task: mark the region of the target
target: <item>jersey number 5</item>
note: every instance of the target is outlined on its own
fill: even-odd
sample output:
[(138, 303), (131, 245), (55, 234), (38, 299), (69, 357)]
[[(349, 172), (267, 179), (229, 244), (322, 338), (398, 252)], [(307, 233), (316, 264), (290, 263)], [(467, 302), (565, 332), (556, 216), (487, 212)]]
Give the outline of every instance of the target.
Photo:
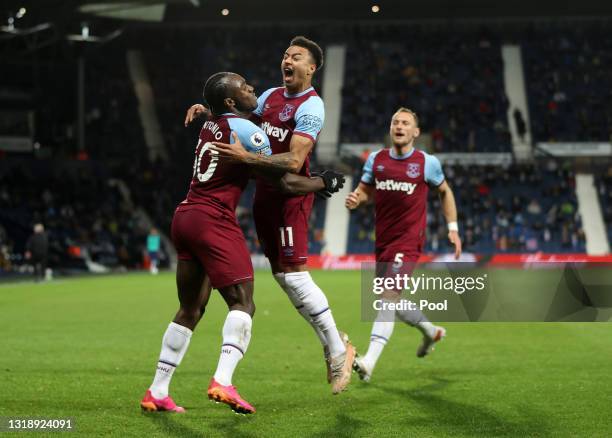
[(394, 267), (392, 268), (398, 269), (402, 267), (404, 262), (403, 261), (404, 254), (402, 253), (396, 253), (395, 256), (394, 262), (392, 266)]
[[(196, 153), (196, 157), (193, 168), (193, 177), (198, 179), (201, 182), (205, 182), (209, 180), (212, 176), (217, 166), (219, 158), (218, 156), (218, 152), (209, 148), (212, 144), (208, 142), (203, 145), (201, 145), (202, 141), (201, 139), (196, 150), (201, 146), (201, 149)], [(203, 154), (210, 149), (210, 159), (207, 169), (202, 173), (200, 168), (202, 163)]]

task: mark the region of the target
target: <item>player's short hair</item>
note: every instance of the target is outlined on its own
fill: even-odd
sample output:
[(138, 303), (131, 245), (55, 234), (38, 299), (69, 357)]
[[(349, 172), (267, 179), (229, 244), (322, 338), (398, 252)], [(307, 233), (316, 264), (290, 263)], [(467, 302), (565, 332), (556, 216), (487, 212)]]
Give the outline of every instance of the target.
[(400, 107), (400, 108), (396, 110), (396, 111), (393, 115), (393, 117), (399, 113), (407, 113), (412, 115), (415, 121), (416, 126), (419, 127), (419, 118), (417, 114), (417, 113), (410, 109), (405, 107)]
[(210, 107), (211, 111), (216, 115), (222, 114), (225, 110), (225, 105), (224, 101), (228, 96), (229, 86), (228, 76), (235, 75), (235, 73), (229, 72), (219, 72), (210, 76), (205, 83), (203, 94), (204, 94), (204, 98)]
[(305, 48), (309, 51), (314, 61), (317, 71), (322, 67), (324, 63), (324, 59), (323, 52), (320, 46), (315, 42), (309, 39), (304, 36), (296, 36), (290, 41), (290, 46), (297, 46)]

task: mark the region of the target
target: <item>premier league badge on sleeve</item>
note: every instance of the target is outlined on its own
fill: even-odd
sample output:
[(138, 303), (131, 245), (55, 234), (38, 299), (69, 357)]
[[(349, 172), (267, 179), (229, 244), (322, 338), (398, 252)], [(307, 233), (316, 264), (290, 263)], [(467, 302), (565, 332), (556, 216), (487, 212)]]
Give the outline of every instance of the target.
[(258, 147), (262, 146), (265, 142), (265, 138), (264, 137), (261, 133), (257, 132), (250, 137), (251, 142), (257, 147)]
[(283, 122), (290, 120), (293, 115), (293, 111), (295, 110), (295, 106), (290, 104), (285, 104), (284, 108), (283, 109), (279, 114), (279, 119)]
[(420, 164), (418, 163), (408, 163), (407, 171), (407, 175), (411, 178), (418, 178), (420, 175)]

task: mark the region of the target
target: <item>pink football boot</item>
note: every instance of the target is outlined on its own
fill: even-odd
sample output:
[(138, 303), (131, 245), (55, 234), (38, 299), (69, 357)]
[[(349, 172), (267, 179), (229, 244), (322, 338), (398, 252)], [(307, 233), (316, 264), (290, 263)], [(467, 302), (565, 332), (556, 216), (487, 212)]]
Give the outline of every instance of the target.
[(235, 412), (241, 414), (251, 414), (256, 412), (255, 408), (241, 398), (235, 387), (230, 385), (226, 386), (220, 385), (213, 377), (208, 388), (208, 397), (210, 400), (227, 404)]
[(142, 410), (147, 412), (162, 411), (166, 411), (178, 413), (184, 413), (185, 409), (182, 407), (176, 405), (172, 398), (168, 396), (162, 399), (155, 399), (151, 393), (148, 389), (145, 395), (140, 404)]

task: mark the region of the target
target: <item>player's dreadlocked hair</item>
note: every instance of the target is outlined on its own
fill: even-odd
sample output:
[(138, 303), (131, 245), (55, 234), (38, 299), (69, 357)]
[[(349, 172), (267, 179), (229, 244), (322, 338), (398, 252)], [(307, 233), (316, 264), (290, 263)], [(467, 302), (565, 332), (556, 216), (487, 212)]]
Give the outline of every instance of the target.
[(204, 88), (204, 98), (210, 107), (213, 114), (218, 115), (226, 112), (224, 100), (228, 97), (228, 78), (235, 73), (227, 72), (218, 72), (209, 77), (206, 82)]
[(320, 46), (315, 42), (303, 36), (296, 36), (290, 41), (290, 46), (297, 46), (305, 48), (309, 51), (313, 59), (318, 71), (322, 67), (324, 63), (324, 59), (323, 52)]

